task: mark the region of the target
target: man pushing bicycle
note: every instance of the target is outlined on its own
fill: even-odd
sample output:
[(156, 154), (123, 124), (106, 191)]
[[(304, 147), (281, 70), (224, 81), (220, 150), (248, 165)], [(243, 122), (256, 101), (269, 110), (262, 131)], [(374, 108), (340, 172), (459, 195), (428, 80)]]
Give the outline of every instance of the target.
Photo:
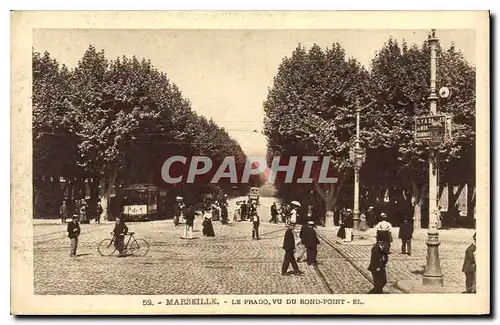
[(115, 237), (115, 247), (119, 252), (119, 257), (123, 257), (125, 256), (124, 249), (124, 238), (128, 231), (128, 227), (126, 225), (124, 221), (125, 217), (123, 213), (117, 218), (113, 232)]

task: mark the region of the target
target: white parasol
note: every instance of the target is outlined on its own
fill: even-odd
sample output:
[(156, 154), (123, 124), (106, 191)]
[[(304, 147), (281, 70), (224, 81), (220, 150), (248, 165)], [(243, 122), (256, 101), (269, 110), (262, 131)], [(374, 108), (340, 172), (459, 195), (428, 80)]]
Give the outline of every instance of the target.
[(293, 205), (297, 205), (295, 206), (301, 207), (301, 204), (297, 201), (292, 201), (291, 204)]

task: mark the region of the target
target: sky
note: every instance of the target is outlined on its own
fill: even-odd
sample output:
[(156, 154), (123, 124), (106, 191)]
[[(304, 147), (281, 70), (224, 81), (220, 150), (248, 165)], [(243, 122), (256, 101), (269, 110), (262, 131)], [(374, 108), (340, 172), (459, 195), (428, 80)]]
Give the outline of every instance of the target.
[[(309, 49), (315, 42), (323, 48), (330, 47), (332, 43), (339, 42), (345, 50), (347, 57), (354, 57), (368, 69), (371, 61), (377, 52), (391, 36), (397, 40), (405, 39), (409, 44), (421, 44), (427, 37), (428, 30), (340, 30), (336, 29), (322, 30), (215, 30), (211, 29), (199, 30), (161, 30), (119, 29), (115, 30), (79, 29), (35, 29), (33, 33), (33, 48), (40, 52), (47, 51), (60, 63), (72, 68), (78, 63), (87, 48), (92, 45), (99, 50), (103, 49), (110, 60), (123, 56), (149, 59), (157, 69), (166, 73), (170, 80), (178, 86), (185, 97), (191, 101), (192, 109), (198, 113), (212, 119), (238, 141), (248, 156), (266, 156), (266, 138), (262, 134), (264, 113), (263, 105), (280, 63), (284, 57), (290, 56), (299, 43)], [(436, 34), (445, 50), (453, 43), (472, 65), (476, 65), (475, 30), (438, 30)]]

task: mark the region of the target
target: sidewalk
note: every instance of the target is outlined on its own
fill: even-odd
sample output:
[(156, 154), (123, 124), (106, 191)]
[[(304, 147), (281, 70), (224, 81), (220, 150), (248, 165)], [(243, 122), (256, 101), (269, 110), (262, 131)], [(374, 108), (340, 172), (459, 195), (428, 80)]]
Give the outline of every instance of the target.
[[(61, 219), (33, 219), (33, 225), (61, 225)], [(111, 221), (105, 220), (102, 218), (101, 217), (100, 223), (112, 223), (115, 221)], [(71, 221), (71, 218), (67, 218), (66, 220), (66, 224), (67, 223)], [(95, 223), (95, 221), (91, 219), (91, 223)]]
[[(393, 228), (393, 241), (387, 267), (388, 285), (393, 284), (405, 293), (415, 293), (420, 292), (419, 285), (421, 283), (426, 263), (427, 246), (425, 242), (427, 238), (427, 229), (416, 230), (412, 242), (412, 256), (400, 254), (401, 248), (401, 242), (397, 237), (399, 228)], [(439, 231), (441, 244), (439, 248), (441, 269), (444, 279), (444, 288), (438, 292), (460, 293), (464, 290), (465, 276), (461, 271), (465, 250), (470, 244), (474, 229), (452, 229)], [(318, 233), (322, 235), (347, 259), (366, 274), (372, 276), (367, 269), (370, 260), (371, 248), (375, 241), (375, 232), (372, 228), (364, 233), (365, 239), (359, 239), (350, 243), (345, 243), (336, 237), (338, 227), (328, 229), (317, 227)]]

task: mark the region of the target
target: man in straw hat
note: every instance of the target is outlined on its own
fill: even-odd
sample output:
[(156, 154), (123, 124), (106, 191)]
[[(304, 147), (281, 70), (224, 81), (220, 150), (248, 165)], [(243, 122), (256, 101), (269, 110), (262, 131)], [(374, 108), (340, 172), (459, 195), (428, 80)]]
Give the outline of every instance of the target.
[(476, 263), (475, 259), (476, 243), (476, 233), (474, 233), (472, 243), (468, 247), (465, 252), (464, 262), (463, 263), (462, 272), (465, 273), (466, 279), (466, 289), (463, 293), (476, 293)]

